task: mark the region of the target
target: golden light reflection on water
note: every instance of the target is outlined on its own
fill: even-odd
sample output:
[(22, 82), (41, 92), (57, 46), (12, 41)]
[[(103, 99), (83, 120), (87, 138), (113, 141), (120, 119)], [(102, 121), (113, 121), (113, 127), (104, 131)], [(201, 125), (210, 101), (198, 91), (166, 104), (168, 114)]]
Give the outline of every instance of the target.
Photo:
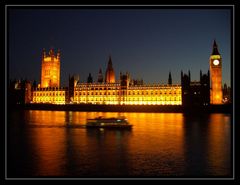
[(56, 130), (41, 128), (36, 129), (38, 130), (34, 129), (32, 131), (33, 136), (34, 135), (32, 143), (32, 149), (34, 150), (35, 156), (35, 166), (36, 170), (34, 174), (34, 175), (39, 176), (55, 176), (55, 175), (59, 176), (64, 175), (63, 171), (63, 167), (61, 167), (63, 164), (63, 160), (65, 160), (65, 155), (66, 145), (62, 144), (65, 142), (66, 137), (65, 131), (60, 129), (54, 129)]
[[(40, 111), (29, 111), (27, 124), (37, 127), (30, 127), (31, 145), (36, 163), (34, 175), (45, 176), (62, 176), (66, 175), (85, 176), (93, 174), (94, 176), (115, 175), (123, 176), (128, 175), (133, 176), (137, 175), (146, 176), (167, 176), (172, 175), (176, 176), (187, 175), (193, 166), (200, 172), (205, 173), (219, 175), (228, 173), (229, 169), (224, 170), (224, 166), (229, 165), (229, 151), (224, 151), (224, 147), (229, 143), (230, 131), (228, 118), (216, 115), (211, 115), (207, 122), (203, 124), (194, 120), (188, 119), (181, 113), (126, 113), (106, 112)], [(132, 130), (128, 131), (99, 129), (73, 128), (63, 127), (68, 124), (84, 125), (87, 118), (94, 118), (99, 116), (108, 117), (126, 116), (128, 120), (133, 126)], [(191, 159), (199, 155), (199, 159), (206, 162), (208, 170), (203, 170), (201, 165)], [(191, 160), (194, 164), (188, 165)], [(43, 128), (38, 126), (44, 125)]]
[(66, 116), (67, 112), (63, 111), (42, 111), (38, 110), (34, 111), (33, 110), (29, 111), (30, 116), (29, 117), (29, 124), (36, 125), (53, 125), (57, 126), (64, 125), (65, 123)]
[[(129, 146), (129, 150), (131, 154), (134, 168), (137, 171), (138, 168), (146, 167), (143, 171), (152, 171), (153, 174), (160, 174), (169, 175), (174, 173), (176, 175), (180, 175), (183, 173), (179, 164), (182, 164), (184, 160), (183, 158), (184, 150), (183, 144), (184, 136), (184, 132), (183, 127), (184, 127), (182, 114), (167, 113), (146, 113), (140, 114), (134, 113), (136, 114), (129, 115), (130, 122), (137, 126), (137, 131), (133, 133), (135, 137), (131, 139)], [(161, 161), (161, 167), (158, 162), (158, 161)]]
[[(222, 114), (211, 114), (210, 119), (208, 139), (208, 159), (209, 165), (213, 168), (217, 168), (221, 170), (216, 171), (216, 175), (228, 175), (230, 174), (226, 172), (225, 168), (229, 169), (231, 167), (230, 163), (225, 161), (227, 161), (231, 161), (230, 160), (230, 155), (228, 155), (228, 151), (230, 151), (231, 147), (231, 141), (230, 137), (226, 137), (230, 135), (231, 135), (231, 125), (227, 123), (230, 123), (230, 117)], [(226, 155), (229, 159), (225, 160)], [(222, 168), (220, 167), (226, 167)]]

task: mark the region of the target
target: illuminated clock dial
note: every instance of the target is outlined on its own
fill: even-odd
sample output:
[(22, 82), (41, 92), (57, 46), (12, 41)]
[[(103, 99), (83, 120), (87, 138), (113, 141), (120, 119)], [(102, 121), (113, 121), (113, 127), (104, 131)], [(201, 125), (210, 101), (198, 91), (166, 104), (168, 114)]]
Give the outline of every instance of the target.
[(219, 60), (214, 60), (213, 63), (214, 65), (218, 65), (219, 64)]

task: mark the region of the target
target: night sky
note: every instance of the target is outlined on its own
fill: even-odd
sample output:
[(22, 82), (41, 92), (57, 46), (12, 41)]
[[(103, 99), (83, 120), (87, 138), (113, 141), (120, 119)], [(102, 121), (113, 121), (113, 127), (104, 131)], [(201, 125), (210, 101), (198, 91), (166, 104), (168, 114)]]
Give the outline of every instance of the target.
[(81, 82), (86, 82), (89, 73), (92, 74), (94, 81), (97, 81), (97, 76), (100, 66), (105, 74), (109, 55), (111, 55), (117, 81), (118, 80), (120, 71), (124, 72), (128, 71), (134, 79), (143, 79), (145, 83), (167, 83), (168, 74), (171, 70), (173, 80), (173, 84), (180, 84), (181, 69), (186, 73), (191, 70), (191, 80), (199, 80), (200, 76), (200, 68), (205, 74), (209, 68), (209, 58), (212, 51), (213, 40), (216, 39), (218, 45), (219, 51), (222, 56), (223, 66), (222, 74), (223, 78), (223, 83), (230, 85), (231, 47), (231, 13), (230, 9), (162, 9), (161, 5), (158, 9), (44, 9), (16, 9), (9, 7), (7, 35), (9, 39), (8, 45), (9, 59), (9, 79), (15, 79), (26, 78), (30, 80), (35, 80), (40, 83), (41, 54), (44, 47), (47, 51), (52, 47), (61, 50), (61, 86), (67, 86), (68, 74), (79, 74)]

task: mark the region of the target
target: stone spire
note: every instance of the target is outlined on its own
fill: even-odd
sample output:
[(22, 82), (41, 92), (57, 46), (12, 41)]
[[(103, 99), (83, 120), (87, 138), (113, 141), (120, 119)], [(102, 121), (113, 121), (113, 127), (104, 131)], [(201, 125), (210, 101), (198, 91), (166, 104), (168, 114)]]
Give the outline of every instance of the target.
[(218, 49), (218, 47), (216, 43), (216, 42), (215, 38), (214, 41), (213, 46), (212, 55), (220, 55)]
[(113, 70), (112, 61), (111, 56), (109, 56), (108, 66), (107, 69), (112, 70)]
[(87, 79), (87, 83), (93, 83), (93, 79), (91, 75), (91, 73), (89, 73), (89, 75)]
[(103, 76), (101, 68), (99, 69), (98, 78), (98, 83), (102, 83), (103, 81)]
[(107, 66), (105, 78), (105, 82), (108, 83), (115, 83), (115, 76), (113, 67), (112, 62), (111, 56), (109, 56), (108, 66)]
[(168, 83), (168, 85), (172, 85), (172, 81), (171, 72), (169, 72)]

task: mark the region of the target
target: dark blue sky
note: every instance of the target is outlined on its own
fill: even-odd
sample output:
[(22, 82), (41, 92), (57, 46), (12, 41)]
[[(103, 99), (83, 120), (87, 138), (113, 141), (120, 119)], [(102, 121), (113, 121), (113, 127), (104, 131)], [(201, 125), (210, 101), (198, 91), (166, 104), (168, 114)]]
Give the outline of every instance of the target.
[(80, 74), (80, 81), (86, 81), (89, 72), (91, 72), (95, 82), (97, 79), (97, 74), (100, 67), (105, 72), (109, 55), (112, 56), (113, 65), (117, 79), (119, 79), (119, 73), (128, 71), (133, 78), (143, 78), (144, 82), (149, 83), (167, 83), (168, 74), (171, 70), (174, 84), (180, 84), (180, 74), (182, 69), (186, 74), (190, 68), (192, 80), (199, 80), (199, 72), (201, 68), (204, 74), (209, 68), (209, 58), (212, 51), (213, 40), (216, 39), (220, 53), (223, 59), (223, 67), (222, 74), (224, 83), (230, 85), (231, 19), (231, 11), (226, 9), (87, 9), (14, 9), (10, 7), (8, 16), (9, 56), (9, 75), (11, 79), (16, 78), (26, 78), (32, 80), (36, 79), (40, 84), (40, 73), (42, 49), (46, 48), (47, 52), (52, 47), (61, 50), (61, 85), (67, 86), (68, 74)]

